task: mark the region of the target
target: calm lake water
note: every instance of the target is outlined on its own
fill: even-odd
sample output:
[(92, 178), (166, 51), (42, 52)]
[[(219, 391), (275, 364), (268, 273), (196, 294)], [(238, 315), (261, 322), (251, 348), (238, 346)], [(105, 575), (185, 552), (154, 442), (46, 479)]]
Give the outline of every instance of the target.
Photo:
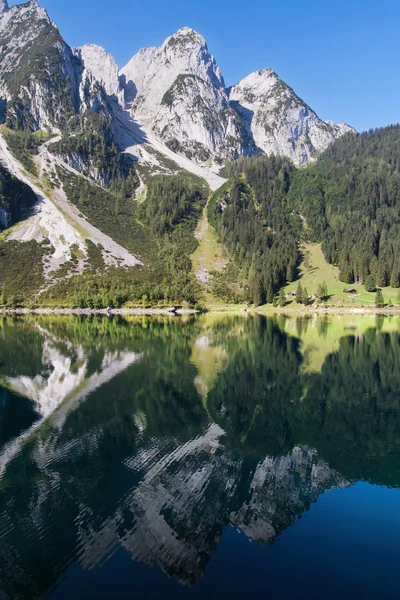
[(207, 316), (185, 319), (130, 318), (26, 317), (0, 320), (0, 599), (173, 599), (274, 598), (399, 598), (400, 518), (400, 320), (395, 318), (341, 317), (305, 319)]

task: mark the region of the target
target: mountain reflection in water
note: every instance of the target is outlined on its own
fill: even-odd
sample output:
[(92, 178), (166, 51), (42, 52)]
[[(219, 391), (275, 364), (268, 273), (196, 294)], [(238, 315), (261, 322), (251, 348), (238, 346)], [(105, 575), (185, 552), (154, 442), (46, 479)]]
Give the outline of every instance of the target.
[[(305, 319), (206, 316), (192, 319), (39, 317), (0, 320), (0, 598), (39, 598), (68, 588), (70, 566), (97, 573), (123, 552), (135, 563), (158, 568), (189, 592), (203, 579), (229, 525), (241, 531), (248, 540), (270, 545), (327, 491), (348, 489), (360, 480), (396, 489), (400, 482), (400, 320), (345, 317)], [(101, 589), (92, 589), (93, 597), (101, 597)]]

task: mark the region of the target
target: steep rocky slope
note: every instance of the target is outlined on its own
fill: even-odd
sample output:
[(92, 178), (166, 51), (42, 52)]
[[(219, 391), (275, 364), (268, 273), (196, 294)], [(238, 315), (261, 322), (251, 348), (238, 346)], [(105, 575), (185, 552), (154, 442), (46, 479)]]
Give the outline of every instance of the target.
[(220, 69), (209, 52), (204, 37), (189, 28), (183, 28), (164, 42), (160, 48), (154, 47), (140, 50), (120, 72), (126, 100), (136, 120), (149, 128), (173, 150), (199, 162), (207, 161), (211, 156), (218, 162), (228, 158), (261, 153), (273, 153), (289, 157), (297, 164), (301, 165), (313, 158), (334, 140), (352, 129), (346, 125), (335, 125), (330, 121), (324, 122), (270, 68), (250, 75), (232, 88), (226, 89)]
[(239, 116), (230, 107), (223, 78), (213, 56), (209, 53), (206, 42), (202, 36), (190, 28), (183, 28), (164, 42), (160, 48), (141, 49), (120, 72), (124, 83), (126, 98), (136, 119), (150, 127), (169, 147), (201, 162), (214, 155), (221, 159), (229, 157), (234, 158), (238, 155), (247, 152), (246, 139)]
[(325, 122), (321, 120), (311, 108), (301, 100), (289, 86), (284, 83), (272, 69), (265, 69), (251, 74), (230, 89), (230, 96), (231, 104), (240, 115), (247, 131), (253, 138), (258, 150), (270, 154), (276, 154), (289, 157), (294, 163), (301, 165), (307, 162), (319, 152), (326, 149), (333, 141), (345, 133), (354, 130), (345, 124), (336, 125), (329, 121)]
[[(17, 128), (37, 129), (46, 127), (62, 129), (68, 119), (78, 107), (77, 86), (77, 67), (72, 52), (60, 35), (57, 28), (47, 15), (46, 11), (37, 4), (36, 0), (24, 4), (13, 6), (2, 14), (0, 21), (0, 44), (2, 53), (0, 63), (0, 97), (6, 104), (4, 117), (7, 123)], [(3, 2), (3, 9), (7, 6)]]

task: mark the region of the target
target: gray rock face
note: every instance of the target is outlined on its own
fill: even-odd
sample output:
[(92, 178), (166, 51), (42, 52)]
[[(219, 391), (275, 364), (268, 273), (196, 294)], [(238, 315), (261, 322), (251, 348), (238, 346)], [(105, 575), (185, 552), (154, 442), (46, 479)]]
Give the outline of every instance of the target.
[(255, 144), (259, 150), (267, 154), (276, 154), (289, 157), (294, 163), (301, 165), (306, 163), (315, 157), (317, 153), (324, 150), (336, 139), (345, 133), (354, 130), (345, 124), (335, 125), (330, 121), (325, 122), (321, 120), (311, 108), (301, 100), (289, 86), (284, 83), (272, 69), (266, 69), (251, 74), (230, 89), (230, 103), (237, 111), (241, 117), (248, 133), (253, 137)]
[(3, 50), (0, 65), (0, 97), (5, 103), (5, 108), (0, 113), (6, 123), (15, 127), (34, 130), (46, 128), (63, 133), (69, 120), (74, 115), (83, 113), (88, 109), (97, 111), (104, 103), (108, 95), (118, 95), (120, 91), (117, 66), (113, 58), (98, 46), (89, 45), (73, 51), (62, 38), (56, 26), (49, 18), (46, 11), (33, 0), (27, 4), (17, 5), (5, 11), (0, 20), (0, 46)]
[(149, 127), (171, 148), (199, 162), (203, 162), (212, 156), (222, 159), (227, 158), (234, 158), (245, 152), (245, 137), (240, 119), (230, 106), (222, 75), (202, 36), (189, 28), (183, 28), (165, 41), (161, 47), (140, 50), (119, 73), (124, 81), (127, 102), (130, 104), (134, 118)]
[(212, 157), (218, 161), (259, 153), (273, 153), (289, 157), (299, 166), (312, 159), (340, 135), (353, 129), (345, 125), (337, 125), (323, 121), (270, 68), (251, 74), (238, 84), (227, 90), (220, 70), (210, 53), (203, 37), (191, 29), (185, 27), (166, 40), (160, 48), (141, 49), (120, 72), (125, 86), (125, 97), (130, 106), (134, 118), (148, 127), (172, 149), (200, 162)]
[(114, 59), (103, 48), (90, 44), (73, 51), (61, 37), (57, 28), (36, 0), (9, 8), (6, 0), (0, 0), (0, 45), (2, 52), (0, 67), (0, 120), (13, 127), (35, 130), (45, 128), (64, 133), (72, 116), (84, 114), (88, 110), (100, 112), (109, 119), (116, 119), (115, 110), (128, 109), (135, 121), (175, 152), (199, 163), (225, 160), (260, 153), (284, 155), (300, 166), (312, 160), (334, 140), (352, 129), (344, 124), (336, 125), (329, 121), (324, 122), (270, 68), (253, 73), (231, 88), (226, 89), (222, 74), (203, 37), (192, 29), (185, 27), (170, 37), (160, 46), (140, 50), (119, 73)]
[(0, 20), (0, 45), (2, 49), (2, 59), (0, 65), (0, 97), (7, 101), (5, 118), (7, 124), (17, 127), (36, 129), (47, 127), (55, 129), (61, 128), (69, 116), (74, 113), (77, 101), (76, 90), (76, 73), (75, 64), (71, 50), (61, 37), (57, 29), (48, 16), (45, 10), (38, 5), (35, 0), (27, 4), (17, 5), (4, 12)]

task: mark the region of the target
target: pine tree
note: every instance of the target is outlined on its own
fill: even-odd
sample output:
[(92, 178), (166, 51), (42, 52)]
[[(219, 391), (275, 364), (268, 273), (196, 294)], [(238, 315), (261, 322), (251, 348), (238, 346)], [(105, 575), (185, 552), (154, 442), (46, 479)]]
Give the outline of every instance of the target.
[(3, 283), (1, 296), (0, 303), (1, 305), (5, 306), (6, 304), (6, 298), (5, 283)]
[(382, 292), (380, 289), (378, 289), (375, 296), (375, 306), (378, 308), (383, 308), (384, 306), (384, 300)]
[(303, 288), (302, 298), (304, 306), (308, 306), (309, 302), (310, 302), (309, 295), (307, 289), (308, 288)]
[(324, 300), (328, 295), (328, 290), (326, 282), (322, 282), (324, 283), (318, 285), (317, 292), (317, 296), (320, 300)]
[(296, 301), (298, 304), (302, 304), (303, 302), (303, 289), (300, 282), (299, 281), (296, 292)]
[(371, 275), (368, 275), (365, 281), (365, 287), (366, 291), (370, 292), (374, 292), (376, 289), (376, 285), (374, 277), (370, 274)]
[(395, 263), (392, 270), (390, 282), (390, 286), (394, 288), (399, 288), (400, 286), (400, 272), (399, 265)]
[(283, 290), (283, 288), (281, 288), (279, 295), (279, 301), (278, 299), (279, 305), (282, 308), (286, 306), (286, 298), (285, 294)]

